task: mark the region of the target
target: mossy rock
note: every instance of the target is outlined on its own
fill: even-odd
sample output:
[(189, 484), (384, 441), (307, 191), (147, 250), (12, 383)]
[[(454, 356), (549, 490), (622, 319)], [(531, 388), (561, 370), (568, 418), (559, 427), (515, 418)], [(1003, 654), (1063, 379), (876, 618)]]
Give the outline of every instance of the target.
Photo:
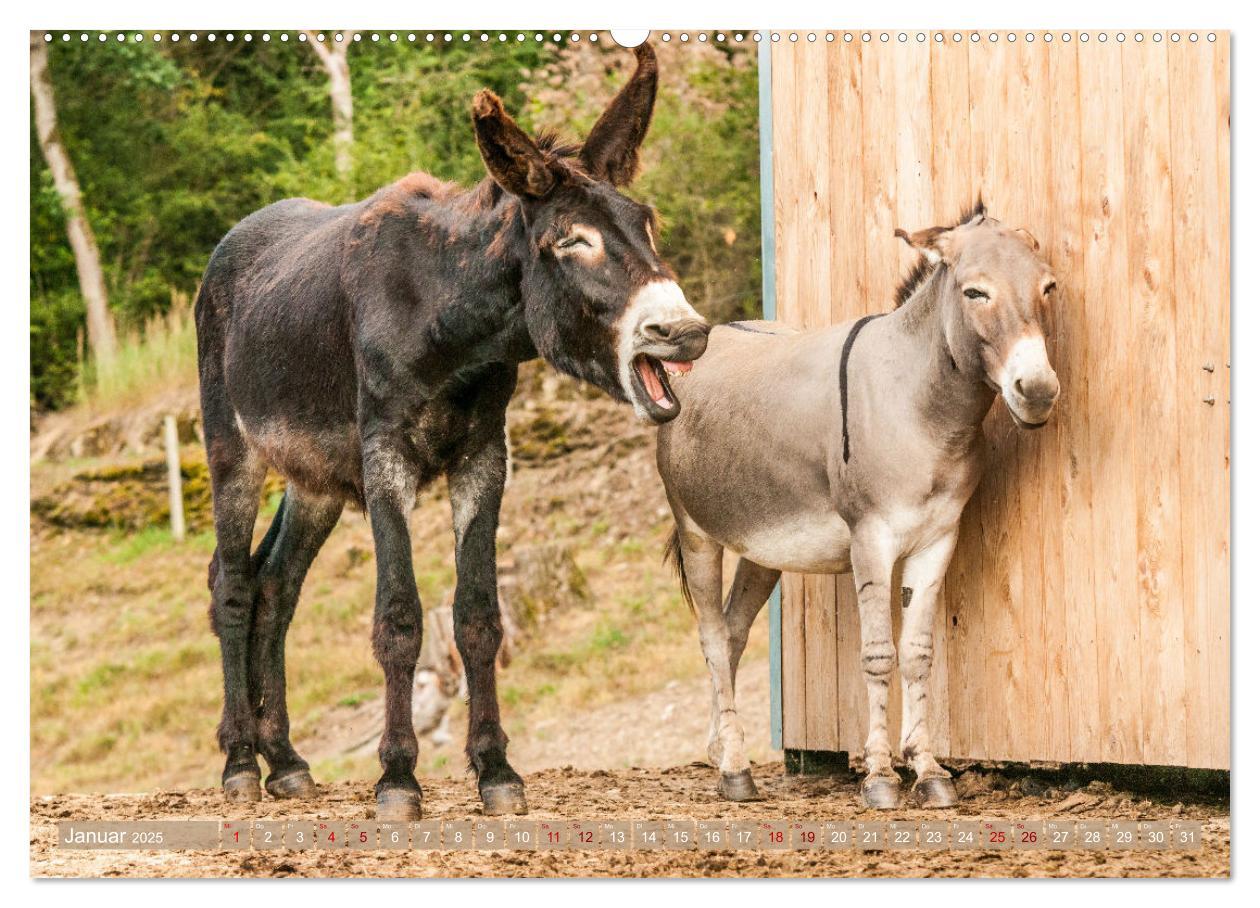
[[(139, 531), (150, 527), (170, 525), (170, 513), (166, 463), (163, 459), (116, 465), (84, 471), (31, 502), (32, 514), (51, 525), (62, 528)], [(191, 533), (213, 528), (210, 480), (206, 461), (189, 457), (181, 461), (181, 472), (185, 522)], [(283, 490), (283, 481), (277, 476), (269, 475), (262, 493), (262, 501)]]
[(505, 593), (509, 606), (513, 611), (516, 625), (526, 632), (541, 622), (549, 612), (590, 604), (593, 596), (588, 579), (576, 560), (571, 546), (556, 541), (532, 545), (518, 545), (513, 548), (514, 563), (501, 572), (501, 592)]
[(595, 439), (589, 428), (563, 417), (551, 408), (543, 408), (528, 414), (527, 418), (512, 421), (509, 428), (512, 458), (524, 464), (535, 464), (552, 460), (573, 452), (593, 447)]

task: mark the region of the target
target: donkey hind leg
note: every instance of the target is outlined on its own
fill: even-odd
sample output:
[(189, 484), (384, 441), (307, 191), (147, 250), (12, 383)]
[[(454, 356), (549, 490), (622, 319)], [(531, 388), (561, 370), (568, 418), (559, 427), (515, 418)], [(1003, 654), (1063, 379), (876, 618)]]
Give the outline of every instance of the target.
[(735, 575), (724, 609), (730, 644), (731, 676), (734, 683), (740, 661), (746, 646), (751, 626), (765, 604), (781, 576), (780, 571), (764, 567), (741, 557), (737, 565)]
[(258, 748), (270, 767), (265, 789), (276, 798), (309, 797), (317, 792), (306, 761), (298, 755), (291, 744), (286, 699), (285, 640), (307, 570), (337, 522), (344, 504), (340, 498), (314, 496), (289, 486), (277, 517), (279, 530), (269, 550), (256, 552), (258, 591), (250, 650), (250, 673), (256, 695)]
[[(746, 646), (751, 625), (764, 606), (780, 577), (781, 572), (761, 566), (742, 557), (737, 564), (734, 578), (726, 598), (724, 614), (728, 637), (730, 682), (733, 690), (737, 692), (737, 677), (738, 667)], [(722, 746), (719, 731), (721, 714), (715, 689), (714, 693), (708, 754), (715, 766), (721, 763)], [(748, 782), (752, 795), (756, 793), (750, 773)]]
[(939, 592), (954, 549), (956, 533), (952, 532), (945, 537), (907, 559), (903, 571), (903, 585), (912, 589), (911, 601), (903, 617), (903, 625), (898, 647), (902, 681), (902, 724), (901, 753), (914, 769), (916, 779), (912, 791), (912, 798), (923, 806), (938, 808), (955, 806), (957, 797), (950, 774), (939, 765), (932, 754), (928, 717), (932, 705), (928, 701), (928, 688), (933, 656), (933, 629)]
[(385, 725), (378, 751), (383, 773), (375, 787), (378, 820), (398, 823), (421, 818), (422, 792), (414, 773), (418, 750), (412, 715), (412, 696), (415, 670), (421, 647), (422, 613), (413, 567), (409, 520), (416, 496), (418, 476), (404, 452), (407, 439), (383, 433), (364, 438), (365, 496), (373, 534), (377, 568), (377, 581), (372, 637), (373, 651), (385, 674)]
[(852, 549), (853, 573), (859, 605), (862, 668), (868, 696), (869, 725), (865, 748), (866, 775), (861, 788), (863, 800), (867, 806), (878, 809), (893, 809), (899, 804), (900, 780), (892, 766), (887, 727), (887, 709), (890, 679), (896, 656), (892, 638), (890, 595), (894, 558), (886, 538), (879, 528), (866, 527), (866, 531), (855, 534)]
[(453, 607), (454, 634), (468, 682), (469, 710), (466, 750), (470, 768), (475, 772), (485, 815), (523, 814), (528, 811), (523, 780), (510, 765), (505, 754), (508, 740), (501, 724), (496, 682), (496, 659), (503, 636), (498, 595), (495, 542), (500, 506), (507, 473), (507, 449), (502, 427), (496, 427), (473, 445), (449, 472), (448, 482), (456, 544), (457, 584)]
[(731, 665), (730, 642), (722, 606), (722, 546), (695, 529), (680, 523), (678, 529), (683, 567), (697, 617), (702, 650), (707, 664), (714, 695), (714, 712), (719, 753), (714, 753), (719, 771), (718, 793), (727, 800), (740, 801), (755, 799), (757, 795), (745, 753), (743, 729), (736, 710)]
[(217, 546), (211, 565), (211, 625), (220, 642), (224, 688), (224, 708), (218, 732), (219, 747), (227, 755), (221, 781), (228, 801), (259, 801), (260, 772), (257, 761), (254, 702), (249, 680), (249, 645), (256, 585), (250, 549), (266, 467), (232, 426), (222, 438), (207, 438)]

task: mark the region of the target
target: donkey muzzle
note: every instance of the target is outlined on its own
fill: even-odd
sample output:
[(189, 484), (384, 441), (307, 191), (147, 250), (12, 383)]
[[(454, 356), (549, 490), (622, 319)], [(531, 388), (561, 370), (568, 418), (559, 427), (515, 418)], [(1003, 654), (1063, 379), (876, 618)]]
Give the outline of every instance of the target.
[(639, 328), (640, 341), (636, 351), (659, 359), (685, 362), (697, 359), (706, 351), (710, 326), (704, 319), (693, 317), (683, 317), (672, 321), (646, 320)]
[(1060, 383), (1048, 359), (1043, 336), (1023, 338), (1013, 346), (1006, 363), (1001, 388), (1004, 401), (1013, 418), (1021, 428), (1039, 428), (1048, 421), (1060, 393)]
[(1046, 371), (1026, 378), (1022, 377), (1013, 380), (1009, 391), (1004, 390), (1004, 398), (1011, 413), (1021, 428), (1040, 428), (1048, 421), (1059, 396), (1059, 382), (1053, 370)]

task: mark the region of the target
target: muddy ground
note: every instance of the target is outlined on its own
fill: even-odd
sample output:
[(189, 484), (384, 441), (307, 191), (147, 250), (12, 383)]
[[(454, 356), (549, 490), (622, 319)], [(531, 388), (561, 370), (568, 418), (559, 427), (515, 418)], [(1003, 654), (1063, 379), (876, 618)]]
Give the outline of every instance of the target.
[[(853, 820), (1029, 819), (1195, 819), (1205, 824), (1203, 849), (1179, 852), (1067, 851), (828, 852), (778, 853), (769, 851), (489, 852), (163, 852), (63, 851), (55, 848), (55, 823), (60, 820), (245, 819), (361, 819), (374, 814), (370, 784), (341, 783), (323, 787), (318, 800), (228, 807), (213, 789), (130, 795), (48, 795), (31, 799), (31, 874), (40, 877), (994, 877), (1225, 877), (1230, 873), (1230, 826), (1227, 803), (1152, 799), (1096, 783), (1075, 791), (1048, 789), (992, 774), (972, 772), (960, 780), (961, 805), (947, 814), (907, 809), (881, 814), (861, 808), (854, 777), (784, 776), (781, 764), (759, 764), (754, 771), (765, 800), (740, 805), (721, 802), (714, 793), (713, 769), (694, 764), (675, 768), (608, 771), (549, 770), (527, 775), (532, 819)], [(471, 780), (441, 779), (426, 784), (426, 817), (452, 819), (479, 819), (479, 807)]]

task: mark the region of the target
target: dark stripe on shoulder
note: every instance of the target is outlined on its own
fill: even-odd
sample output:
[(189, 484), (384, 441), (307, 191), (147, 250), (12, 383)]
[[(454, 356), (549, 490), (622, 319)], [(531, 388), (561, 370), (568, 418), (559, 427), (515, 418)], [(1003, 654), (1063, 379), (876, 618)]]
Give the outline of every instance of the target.
[(771, 334), (771, 332), (755, 328), (743, 322), (736, 321), (727, 323), (725, 326), (734, 328), (738, 330), (745, 331), (750, 333), (765, 334)]

